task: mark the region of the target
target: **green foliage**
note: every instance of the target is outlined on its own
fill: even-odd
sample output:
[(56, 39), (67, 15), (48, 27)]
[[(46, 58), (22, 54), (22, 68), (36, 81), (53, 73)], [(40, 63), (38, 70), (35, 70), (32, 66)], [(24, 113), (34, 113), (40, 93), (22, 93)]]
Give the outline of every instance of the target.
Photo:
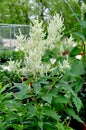
[(0, 53), (0, 62), (3, 63), (10, 60), (11, 58), (11, 51), (7, 50), (9, 49), (3, 49), (5, 50), (1, 50)]
[(5, 63), (10, 60), (18, 61), (16, 60), (20, 61), (22, 58), (22, 62), (24, 58), (24, 52), (20, 50), (18, 51), (11, 50), (7, 49), (2, 49), (0, 52), (0, 61), (1, 63)]
[[(81, 18), (80, 13), (80, 2), (76, 5), (73, 1), (69, 1), (69, 6), (62, 0), (57, 2), (57, 0), (53, 1), (45, 1), (47, 0), (41, 1), (38, 0), (34, 2), (37, 5), (41, 3), (43, 8), (41, 9), (48, 9), (49, 13), (49, 16), (55, 14), (53, 13), (58, 12), (62, 9), (62, 13), (64, 17), (64, 21), (66, 26), (65, 33), (65, 34), (69, 35), (69, 32), (73, 32), (73, 36), (76, 41), (78, 41), (79, 45), (78, 44), (72, 49), (67, 52), (59, 54), (59, 50), (56, 48), (51, 50), (47, 50), (42, 58), (42, 62), (45, 63), (50, 63), (50, 58), (55, 58), (55, 62), (53, 63), (52, 64), (51, 69), (48, 73), (43, 75), (43, 77), (41, 77), (38, 72), (37, 75), (33, 75), (27, 74), (25, 78), (23, 75), (19, 75), (15, 73), (1, 70), (0, 75), (0, 124), (1, 122), (0, 129), (3, 130), (7, 130), (11, 129), (20, 130), (25, 130), (29, 129), (30, 130), (35, 129), (40, 130), (72, 130), (72, 128), (70, 128), (69, 124), (72, 118), (77, 120), (78, 122), (83, 123), (83, 122), (80, 117), (81, 117), (80, 112), (83, 106), (84, 101), (84, 97), (82, 93), (81, 94), (79, 98), (79, 93), (82, 88), (83, 84), (86, 74), (85, 70), (86, 68), (84, 56), (85, 56), (85, 45), (86, 25), (85, 21), (81, 22), (76, 20), (76, 15), (79, 20)], [(28, 13), (28, 7), (26, 6), (28, 1), (24, 2), (16, 1), (13, 0), (8, 2), (8, 6), (6, 1), (2, 3), (3, 7), (7, 7), (10, 8), (2, 13), (6, 14), (4, 15), (1, 13), (0, 17), (2, 18), (2, 23), (7, 16), (7, 19), (6, 23), (7, 22), (11, 23), (15, 23), (17, 18), (18, 19), (17, 23), (28, 23), (28, 17), (27, 19)], [(22, 60), (23, 62), (24, 54), (22, 51), (16, 51), (18, 52), (5, 50), (0, 52), (0, 57), (1, 63), (4, 59), (6, 63), (6, 61), (10, 60), (10, 58), (14, 61), (18, 61)], [(63, 63), (61, 67), (61, 63), (65, 60), (69, 60), (70, 65), (70, 69), (67, 68), (64, 70), (58, 68), (63, 67)], [(37, 14), (40, 6), (35, 6), (31, 13), (32, 15), (35, 10), (35, 17)], [(82, 60), (76, 60), (75, 56), (82, 53), (84, 54), (81, 59)], [(71, 12), (70, 8), (67, 7), (71, 6), (74, 11), (75, 12)], [(39, 15), (40, 19), (45, 16), (43, 16)], [(9, 17), (6, 15), (10, 13)], [(78, 26), (79, 28), (78, 33), (77, 30)], [(34, 6), (34, 3), (30, 4)], [(65, 62), (65, 66), (68, 65)], [(3, 10), (1, 7), (1, 11)], [(22, 14), (23, 16), (19, 15)], [(77, 6), (78, 8), (75, 7)], [(13, 18), (11, 17), (14, 16)], [(25, 15), (25, 20), (24, 18)], [(22, 69), (22, 64), (21, 67)]]
[(24, 56), (24, 52), (20, 50), (18, 51), (12, 51), (11, 58), (12, 60), (17, 61), (18, 59), (18, 61), (22, 60), (23, 62)]
[[(1, 87), (0, 94), (1, 107), (2, 105), (4, 109), (0, 109), (0, 113), (4, 112), (3, 116), (1, 113), (0, 116), (1, 117), (0, 119), (2, 123), (2, 127), (1, 125), (0, 128), (5, 129), (13, 128), (18, 130), (19, 129), (32, 129), (36, 128), (37, 130), (42, 129), (46, 130), (50, 129), (51, 130), (56, 129), (61, 130), (65, 130), (69, 129), (70, 130), (69, 125), (66, 125), (65, 123), (65, 119), (68, 124), (67, 116), (68, 116), (77, 120), (80, 122), (82, 122), (82, 121), (78, 115), (80, 110), (82, 106), (82, 103), (78, 96), (77, 83), (81, 82), (79, 83), (81, 83), (79, 90), (81, 88), (83, 83), (81, 78), (77, 75), (73, 75), (73, 73), (69, 71), (68, 73), (63, 76), (60, 80), (57, 78), (59, 75), (55, 73), (52, 76), (52, 71), (48, 76), (40, 77), (39, 76), (39, 80), (35, 81), (32, 77), (32, 85), (30, 84), (31, 80), (29, 79), (23, 83), (13, 83), (13, 86), (11, 86), (11, 91), (13, 87), (14, 88), (18, 88), (19, 90), (16, 94), (10, 91), (6, 92), (6, 89), (9, 85)], [(10, 92), (12, 93), (7, 93)]]
[(82, 61), (75, 60), (77, 61), (73, 62), (71, 70), (72, 73), (76, 75), (81, 75), (85, 73), (84, 65)]
[[(21, 24), (19, 23), (24, 24), (29, 24), (31, 20), (31, 18), (36, 17), (37, 17), (41, 20), (44, 20), (44, 23), (47, 25), (45, 21), (47, 20), (45, 19), (50, 19), (50, 17), (52, 17), (55, 13), (59, 13), (63, 15), (66, 28), (66, 32), (64, 33), (68, 34), (70, 34), (68, 33), (74, 30), (77, 30), (76, 23), (78, 23), (77, 19), (81, 20), (81, 9), (80, 11), (81, 6), (80, 2), (69, 1), (65, 2), (65, 0), (59, 0), (61, 1), (53, 0), (55, 1), (51, 0), (48, 1), (44, 0), (33, 0), (32, 2), (29, 0), (22, 0), (24, 1), (18, 0), (11, 0), (5, 1), (1, 0), (0, 3), (1, 1), (0, 8), (0, 23), (9, 23), (13, 24), (14, 23)], [(72, 7), (72, 11), (71, 9)], [(78, 29), (79, 31), (79, 28)]]
[(73, 57), (81, 53), (81, 51), (82, 51), (80, 47), (76, 46), (77, 47), (74, 47), (70, 53), (70, 56)]
[(23, 24), (21, 23), (26, 24), (28, 24), (30, 20), (29, 21), (28, 14), (29, 5), (27, 0), (26, 1), (16, 0), (11, 0), (5, 1), (1, 0), (0, 3), (1, 1), (0, 10), (1, 8), (0, 12), (1, 16), (0, 14), (0, 23), (12, 23), (10, 24), (16, 23), (14, 24), (18, 23), (16, 24)]

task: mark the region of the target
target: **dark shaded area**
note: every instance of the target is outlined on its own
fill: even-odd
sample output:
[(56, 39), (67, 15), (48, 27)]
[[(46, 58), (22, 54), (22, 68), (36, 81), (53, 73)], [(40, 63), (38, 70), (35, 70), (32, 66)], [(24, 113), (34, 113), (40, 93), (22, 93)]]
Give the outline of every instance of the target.
[(75, 130), (83, 130), (83, 125), (84, 124), (80, 123), (74, 119), (72, 119), (70, 123), (70, 127), (71, 127)]

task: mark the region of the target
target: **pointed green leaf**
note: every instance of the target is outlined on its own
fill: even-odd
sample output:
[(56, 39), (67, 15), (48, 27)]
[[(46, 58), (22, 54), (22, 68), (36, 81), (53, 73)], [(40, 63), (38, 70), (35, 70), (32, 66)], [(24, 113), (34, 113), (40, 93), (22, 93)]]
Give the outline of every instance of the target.
[(20, 91), (17, 93), (16, 97), (21, 100), (27, 98), (28, 96), (28, 86), (26, 84), (22, 83), (14, 83), (15, 87), (19, 88)]
[(74, 61), (71, 67), (71, 68), (70, 72), (73, 73), (73, 74), (78, 76), (79, 75), (84, 74), (84, 66), (82, 62), (83, 61), (79, 61), (78, 60)]
[(81, 49), (76, 46), (77, 47), (74, 47), (70, 53), (70, 56), (75, 56), (80, 54), (81, 50)]
[(38, 121), (38, 125), (42, 130), (43, 128), (43, 121)]
[(75, 87), (75, 92), (78, 93), (82, 87), (83, 85), (83, 80), (82, 79), (78, 79), (76, 82)]
[(9, 88), (10, 85), (8, 84), (6, 85), (0, 89), (0, 94), (6, 90), (8, 88)]
[(64, 96), (60, 95), (56, 95), (58, 96), (54, 99), (54, 103), (62, 103), (67, 104), (69, 101), (69, 99), (68, 99), (63, 95)]
[(81, 123), (83, 123), (83, 122), (80, 118), (75, 112), (72, 108), (66, 108), (65, 112), (70, 116), (72, 117)]
[(41, 87), (40, 83), (33, 83), (34, 90), (35, 94), (40, 94), (41, 88)]
[(81, 32), (74, 32), (73, 35), (75, 38), (79, 38), (84, 41), (85, 41), (85, 37), (83, 33)]
[(49, 103), (53, 102), (52, 101), (52, 96), (51, 95), (47, 95), (42, 97), (43, 100), (48, 102)]
[(73, 101), (76, 107), (78, 112), (79, 112), (82, 106), (82, 104), (81, 100), (77, 97), (73, 97)]
[(45, 115), (46, 115), (53, 118), (53, 119), (58, 120), (59, 120), (59, 117), (55, 110), (51, 109), (51, 108), (46, 106), (45, 108), (44, 106), (44, 111)]

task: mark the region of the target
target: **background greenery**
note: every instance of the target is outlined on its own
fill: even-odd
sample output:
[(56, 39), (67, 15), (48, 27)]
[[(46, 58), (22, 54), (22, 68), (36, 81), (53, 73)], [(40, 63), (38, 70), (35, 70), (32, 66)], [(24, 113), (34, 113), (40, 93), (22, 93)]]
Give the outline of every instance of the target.
[(7, 0), (9, 1), (0, 0), (0, 23), (4, 23), (19, 24), (29, 24), (34, 17), (39, 17), (39, 19), (41, 19), (45, 21), (49, 19), (57, 12), (57, 13), (61, 13), (63, 15), (65, 22), (66, 29), (74, 29), (74, 27), (78, 21), (78, 20), (82, 19), (79, 17), (81, 17), (80, 10), (81, 0), (79, 0), (79, 2), (78, 3), (73, 0), (66, 2), (66, 0), (48, 0), (50, 1), (44, 0)]

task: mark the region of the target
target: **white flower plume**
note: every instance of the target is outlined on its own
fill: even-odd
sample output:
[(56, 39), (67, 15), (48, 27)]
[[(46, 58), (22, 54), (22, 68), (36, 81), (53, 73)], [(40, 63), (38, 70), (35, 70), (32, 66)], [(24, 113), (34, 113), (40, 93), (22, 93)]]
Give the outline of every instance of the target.
[[(47, 36), (45, 40), (45, 35), (43, 26), (43, 22), (41, 21), (40, 23), (38, 19), (34, 20), (33, 21), (29, 35), (29, 38), (27, 38), (21, 34), (21, 31), (19, 36), (17, 36), (17, 50), (22, 50), (24, 52), (25, 56), (23, 66), (21, 69), (20, 64), (20, 63), (12, 61), (9, 62), (9, 66), (10, 70), (14, 70), (14, 71), (18, 69), (18, 71), (26, 75), (27, 74), (30, 72), (31, 73), (34, 75), (38, 74), (42, 75), (47, 73), (48, 72), (52, 69), (56, 67), (55, 65), (57, 58), (56, 56), (59, 55), (60, 57), (60, 53), (64, 52), (65, 50), (69, 50), (69, 52), (75, 43), (73, 40), (72, 36), (71, 36), (68, 38), (64, 37), (63, 39), (64, 34), (63, 36), (64, 24), (64, 20), (61, 15), (58, 14), (54, 15), (52, 19), (51, 19), (47, 28), (48, 35)], [(51, 50), (56, 48), (57, 49), (56, 53), (57, 53), (55, 56), (50, 59), (50, 62), (42, 62), (42, 58), (44, 55), (46, 51), (47, 50)], [(60, 69), (65, 70), (63, 69), (70, 68), (68, 61), (64, 60), (63, 62), (58, 64)]]

